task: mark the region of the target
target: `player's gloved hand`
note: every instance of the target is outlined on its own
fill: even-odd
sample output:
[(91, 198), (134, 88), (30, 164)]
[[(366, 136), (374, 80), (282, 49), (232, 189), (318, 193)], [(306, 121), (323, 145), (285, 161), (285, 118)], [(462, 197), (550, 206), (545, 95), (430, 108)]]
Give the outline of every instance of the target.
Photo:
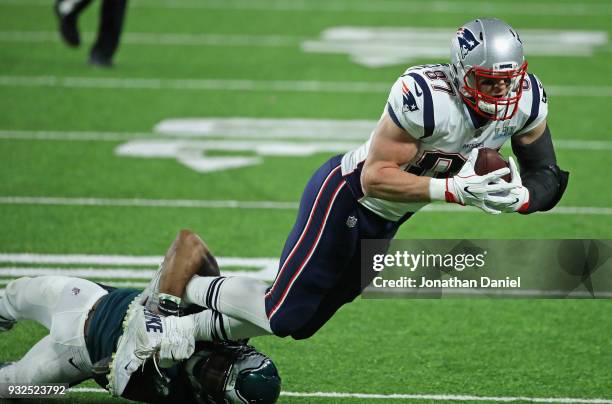
[(505, 182), (500, 178), (510, 172), (510, 168), (503, 168), (481, 176), (477, 175), (474, 170), (474, 165), (478, 155), (478, 149), (473, 149), (464, 165), (457, 175), (451, 178), (441, 179), (432, 178), (430, 182), (430, 198), (433, 200), (444, 200), (450, 203), (457, 203), (461, 205), (468, 205), (475, 206), (490, 214), (498, 214), (502, 211), (490, 205), (493, 203), (504, 205), (510, 204), (515, 199), (503, 193), (509, 191), (517, 185)]
[(491, 199), (487, 198), (486, 205), (491, 208), (503, 212), (522, 212), (527, 210), (529, 206), (529, 199), (530, 197), (528, 189), (522, 185), (522, 181), (520, 175), (517, 165), (513, 157), (509, 157), (509, 161), (511, 176), (511, 181), (509, 184), (514, 186), (513, 188), (503, 193), (503, 197), (508, 197), (512, 198), (509, 202), (501, 201), (498, 199)]
[(161, 341), (158, 353), (161, 367), (166, 368), (171, 366), (178, 361), (187, 359), (194, 353), (195, 347), (195, 324), (193, 316), (189, 316), (179, 317), (172, 316), (164, 318), (164, 323), (165, 329)]

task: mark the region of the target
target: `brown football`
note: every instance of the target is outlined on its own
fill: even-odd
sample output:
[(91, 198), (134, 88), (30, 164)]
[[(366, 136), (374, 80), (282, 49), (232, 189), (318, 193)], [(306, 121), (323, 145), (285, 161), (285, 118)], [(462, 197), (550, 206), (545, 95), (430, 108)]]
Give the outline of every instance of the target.
[[(474, 168), (477, 175), (483, 175), (499, 169), (505, 167), (509, 167), (508, 163), (498, 151), (494, 149), (488, 148), (480, 148), (478, 154)], [(501, 178), (510, 183), (511, 179), (510, 173)]]

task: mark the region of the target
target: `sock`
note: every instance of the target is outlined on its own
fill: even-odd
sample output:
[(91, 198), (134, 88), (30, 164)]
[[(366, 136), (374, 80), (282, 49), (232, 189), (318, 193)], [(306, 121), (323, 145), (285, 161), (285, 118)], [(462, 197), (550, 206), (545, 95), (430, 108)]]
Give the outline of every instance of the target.
[[(252, 324), (232, 318), (228, 316), (212, 310), (206, 310), (192, 315), (195, 325), (194, 336), (197, 341), (233, 341), (268, 334), (268, 332)], [(179, 320), (188, 323), (183, 316)]]
[(194, 276), (188, 284), (185, 293), (185, 300), (189, 303), (196, 304), (219, 312), (234, 319), (253, 324), (259, 328), (271, 333), (269, 322), (265, 309), (264, 295), (268, 286), (265, 282), (256, 279), (245, 277), (204, 277)]

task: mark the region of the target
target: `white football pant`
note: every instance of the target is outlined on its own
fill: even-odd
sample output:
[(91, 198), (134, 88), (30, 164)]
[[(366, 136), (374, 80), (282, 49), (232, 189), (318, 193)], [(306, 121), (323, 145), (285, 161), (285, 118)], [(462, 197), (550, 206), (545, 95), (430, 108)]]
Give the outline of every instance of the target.
[[(0, 370), (0, 383), (28, 383), (32, 384), (51, 383), (71, 383), (80, 381), (90, 377), (92, 364), (87, 351), (84, 338), (84, 323), (92, 306), (99, 298), (108, 292), (93, 282), (82, 279), (62, 276), (43, 276), (32, 278), (25, 277), (12, 281), (6, 286), (4, 298), (0, 298), (0, 316), (16, 320), (34, 320), (49, 329), (50, 333), (33, 346), (22, 359)], [(4, 340), (9, 335), (1, 335)]]

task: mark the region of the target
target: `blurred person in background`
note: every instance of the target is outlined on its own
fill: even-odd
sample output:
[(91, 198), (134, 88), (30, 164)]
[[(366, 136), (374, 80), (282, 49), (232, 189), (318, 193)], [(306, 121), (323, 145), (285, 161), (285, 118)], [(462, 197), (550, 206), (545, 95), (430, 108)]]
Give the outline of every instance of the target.
[[(107, 68), (112, 67), (112, 59), (118, 47), (123, 26), (124, 18), (127, 4), (127, 0), (102, 0), (97, 38), (91, 49), (88, 62), (91, 66)], [(59, 24), (59, 31), (62, 38), (66, 44), (72, 47), (78, 47), (81, 42), (78, 26), (78, 19), (83, 10), (91, 4), (92, 0), (56, 0), (54, 8)]]

